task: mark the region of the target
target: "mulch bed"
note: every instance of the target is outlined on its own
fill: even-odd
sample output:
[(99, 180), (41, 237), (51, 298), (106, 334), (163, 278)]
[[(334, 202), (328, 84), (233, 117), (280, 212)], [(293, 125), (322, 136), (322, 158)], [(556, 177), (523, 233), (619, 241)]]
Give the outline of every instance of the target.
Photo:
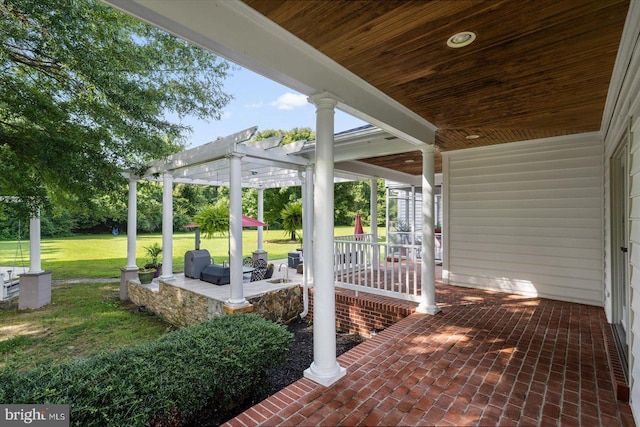
[[(273, 394), (302, 378), (304, 370), (310, 367), (313, 360), (313, 326), (302, 319), (288, 325), (287, 328), (294, 336), (288, 355), (288, 364), (272, 369), (267, 373), (268, 385), (265, 391), (258, 391), (243, 405), (233, 412), (221, 414), (213, 410), (205, 410), (193, 419), (189, 421), (188, 426), (199, 427), (210, 427), (217, 426), (234, 417)], [(359, 335), (338, 332), (336, 338), (336, 354), (340, 355), (366, 340)]]

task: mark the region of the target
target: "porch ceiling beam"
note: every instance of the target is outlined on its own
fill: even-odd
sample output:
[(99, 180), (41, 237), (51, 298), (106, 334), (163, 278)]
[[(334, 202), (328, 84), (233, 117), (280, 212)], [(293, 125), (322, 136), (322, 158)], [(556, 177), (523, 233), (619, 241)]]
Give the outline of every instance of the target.
[(282, 28), (239, 0), (227, 0), (191, 2), (187, 8), (182, 2), (148, 0), (102, 0), (130, 14), (210, 50), (240, 65), (308, 96), (323, 92), (331, 92), (340, 99), (337, 108), (364, 120), (416, 145), (433, 144), (435, 140), (435, 126)]
[(416, 176), (396, 171), (378, 166), (357, 161), (347, 161), (345, 162), (340, 162), (335, 164), (335, 169), (348, 173), (372, 177), (381, 178), (396, 182), (419, 186), (421, 185), (421, 176)]
[[(368, 141), (362, 141), (358, 144), (352, 144), (340, 146), (336, 146), (334, 153), (334, 162), (340, 162), (389, 155), (409, 152), (418, 150), (416, 146), (406, 141), (394, 139), (393, 143), (384, 138), (379, 138)], [(312, 163), (316, 157), (312, 150), (308, 154)]]

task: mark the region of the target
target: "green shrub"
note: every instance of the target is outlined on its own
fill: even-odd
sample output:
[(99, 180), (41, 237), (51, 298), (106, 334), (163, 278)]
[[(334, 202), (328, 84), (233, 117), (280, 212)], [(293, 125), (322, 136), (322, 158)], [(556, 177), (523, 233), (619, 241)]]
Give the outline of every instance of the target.
[(235, 314), (216, 317), (211, 320), (172, 332), (150, 343), (67, 363), (41, 366), (26, 372), (0, 371), (0, 402), (20, 404), (69, 404), (71, 424), (81, 426), (137, 426), (148, 425), (151, 419), (161, 420), (171, 414), (187, 418), (213, 402), (224, 411), (242, 403), (256, 387), (260, 387), (268, 369), (283, 363), (293, 336), (284, 328), (252, 314)]

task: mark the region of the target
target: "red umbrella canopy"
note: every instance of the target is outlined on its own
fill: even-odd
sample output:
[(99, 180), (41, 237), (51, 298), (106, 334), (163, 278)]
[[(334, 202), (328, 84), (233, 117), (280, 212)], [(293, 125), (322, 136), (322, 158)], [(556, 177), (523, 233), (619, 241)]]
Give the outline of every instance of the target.
[(253, 218), (247, 217), (249, 216), (242, 215), (242, 226), (245, 227), (261, 227), (267, 226), (269, 225), (265, 223)]
[[(257, 227), (262, 226), (264, 227), (269, 225), (265, 223), (253, 218), (243, 215), (242, 216), (242, 226), (245, 227)], [(198, 228), (199, 226), (195, 223), (190, 223), (182, 227), (186, 228)]]
[(364, 234), (364, 233), (361, 216), (359, 212), (356, 215), (355, 225), (354, 234)]

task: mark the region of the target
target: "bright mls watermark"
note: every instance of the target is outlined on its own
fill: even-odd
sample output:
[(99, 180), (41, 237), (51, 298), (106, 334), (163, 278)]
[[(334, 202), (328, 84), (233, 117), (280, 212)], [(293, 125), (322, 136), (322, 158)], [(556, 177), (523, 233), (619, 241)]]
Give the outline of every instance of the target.
[(7, 405), (0, 405), (0, 426), (18, 426), (29, 425), (45, 427), (69, 427), (69, 405), (40, 405), (18, 404), (11, 404)]

